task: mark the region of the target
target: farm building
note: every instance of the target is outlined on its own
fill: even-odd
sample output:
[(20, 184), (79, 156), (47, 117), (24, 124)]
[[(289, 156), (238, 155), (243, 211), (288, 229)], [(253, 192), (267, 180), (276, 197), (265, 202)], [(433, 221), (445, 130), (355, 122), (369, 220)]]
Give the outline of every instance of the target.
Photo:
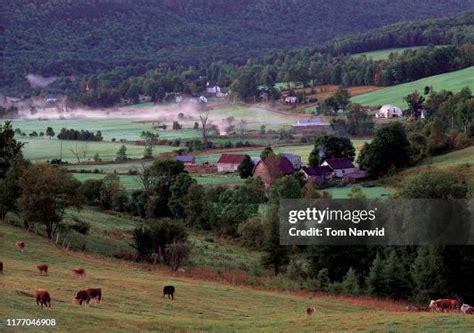
[(289, 96), (284, 99), (284, 101), (285, 103), (290, 104), (294, 104), (298, 103), (298, 98), (294, 96)]
[(272, 185), (274, 181), (283, 176), (293, 174), (294, 172), (293, 164), (284, 156), (275, 156), (271, 157), (268, 157), (264, 160), (260, 160), (255, 166), (253, 172), (253, 177), (261, 177), (264, 182), (266, 188), (268, 188)]
[(376, 115), (377, 118), (392, 118), (401, 117), (403, 114), (402, 110), (399, 107), (392, 105), (389, 104), (387, 105), (382, 106), (378, 113)]
[(295, 154), (287, 153), (282, 153), (282, 156), (286, 157), (292, 164), (294, 169), (297, 170), (301, 169), (302, 162), (301, 157), (301, 156)]
[(361, 170), (356, 170), (356, 171), (348, 173), (345, 174), (343, 178), (345, 182), (351, 183), (357, 181), (366, 177), (367, 175), (365, 171)]
[(335, 177), (342, 178), (347, 174), (356, 172), (358, 170), (353, 164), (351, 160), (347, 158), (336, 158), (334, 159), (328, 159), (324, 161), (321, 165), (322, 166), (327, 166), (332, 169), (334, 178)]
[(218, 161), (217, 162), (217, 168), (218, 172), (233, 172), (237, 171), (238, 167), (242, 161), (244, 159), (245, 155), (239, 154), (222, 154)]
[(221, 88), (217, 85), (213, 85), (209, 82), (207, 82), (206, 87), (206, 93), (208, 96), (223, 97), (226, 95), (221, 91)]
[(257, 156), (252, 156), (251, 159), (254, 165), (254, 166), (261, 161), (261, 158)]
[(313, 181), (317, 183), (318, 185), (322, 184), (329, 179), (332, 178), (333, 170), (328, 166), (319, 166), (315, 167), (303, 167), (303, 174), (306, 180)]
[(311, 119), (306, 119), (298, 120), (294, 125), (293, 123), (292, 127), (295, 133), (332, 133), (333, 131), (331, 126), (329, 123), (321, 122), (321, 118), (313, 118)]
[(181, 156), (176, 156), (176, 160), (181, 162), (186, 165), (187, 164), (195, 164), (195, 157), (190, 155), (179, 155)]

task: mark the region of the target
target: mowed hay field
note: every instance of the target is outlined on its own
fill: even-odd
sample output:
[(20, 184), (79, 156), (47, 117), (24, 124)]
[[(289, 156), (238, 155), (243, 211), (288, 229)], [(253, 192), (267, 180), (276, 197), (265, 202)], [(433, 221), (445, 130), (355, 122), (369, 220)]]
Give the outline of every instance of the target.
[(412, 82), (386, 88), (351, 98), (352, 102), (364, 105), (370, 105), (374, 106), (388, 104), (393, 104), (405, 109), (407, 105), (403, 98), (417, 89), (422, 94), (425, 86), (432, 86), (435, 91), (446, 90), (457, 92), (466, 86), (473, 90), (474, 90), (474, 66), (461, 70), (449, 73), (429, 77)]
[[(417, 46), (413, 47), (408, 47), (394, 48), (379, 50), (367, 52), (358, 53), (351, 55), (354, 57), (361, 56), (365, 55), (367, 58), (371, 58), (374, 60), (381, 60), (388, 59), (390, 54), (393, 53), (402, 53), (407, 50), (413, 50), (428, 47), (426, 46)], [(437, 45), (436, 48), (445, 46), (447, 45)]]
[[(6, 330), (5, 318), (55, 318), (57, 322), (56, 330), (60, 332), (102, 331), (106, 332), (171, 331), (212, 331), (219, 332), (242, 331), (254, 332), (297, 331), (315, 332), (356, 331), (437, 332), (441, 331), (466, 332), (474, 330), (474, 317), (459, 314), (411, 313), (383, 310), (325, 296), (305, 297), (290, 294), (255, 290), (224, 284), (174, 277), (166, 270), (153, 270), (142, 266), (111, 259), (105, 259), (59, 249), (43, 238), (0, 222), (0, 238), (2, 246), (2, 259), (5, 265), (4, 273), (0, 276), (2, 288), (0, 303), (1, 315), (0, 330)], [(70, 304), (76, 290), (88, 287), (100, 287), (103, 291), (103, 305), (92, 304), (88, 307)], [(33, 295), (36, 288), (48, 289), (52, 297), (52, 310), (43, 310), (36, 306)], [(176, 286), (176, 299), (172, 301), (162, 297), (162, 287), (169, 284)], [(44, 263), (50, 266), (48, 276), (40, 276), (35, 270), (35, 264)], [(74, 278), (70, 270), (75, 267), (84, 267), (87, 272), (86, 278)], [(22, 253), (15, 248), (15, 241), (20, 239), (26, 241), (26, 250)], [(317, 309), (315, 316), (306, 316), (305, 308), (314, 305)], [(34, 332), (47, 332), (52, 328), (34, 328)]]
[[(73, 155), (72, 150), (80, 152), (81, 161), (93, 160), (95, 153), (99, 154), (100, 158), (104, 160), (114, 160), (117, 152), (123, 144), (127, 149), (127, 156), (130, 158), (142, 158), (144, 153), (144, 146), (115, 142), (102, 142), (82, 141), (62, 140), (62, 160), (69, 162), (77, 162), (77, 158)], [(44, 161), (59, 158), (61, 153), (61, 140), (43, 138), (33, 138), (23, 139), (19, 140), (24, 143), (23, 153), (24, 157), (32, 161)], [(153, 152), (155, 156), (163, 153), (170, 152), (177, 149), (177, 147), (156, 145)]]

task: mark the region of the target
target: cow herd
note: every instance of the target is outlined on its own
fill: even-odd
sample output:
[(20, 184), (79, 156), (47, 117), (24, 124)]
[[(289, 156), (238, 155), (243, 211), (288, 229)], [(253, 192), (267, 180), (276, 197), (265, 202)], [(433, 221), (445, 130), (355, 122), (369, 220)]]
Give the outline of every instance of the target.
[[(430, 311), (441, 312), (453, 312), (451, 311), (461, 312), (465, 314), (474, 314), (474, 307), (467, 304), (462, 304), (458, 299), (440, 299), (436, 300), (431, 300), (428, 307), (420, 307), (413, 305), (409, 305), (405, 307), (406, 310), (412, 312)], [(87, 289), (79, 290), (73, 299), (73, 303), (81, 305), (83, 304), (88, 305), (93, 298), (97, 304), (101, 304), (102, 296), (102, 292), (101, 288), (89, 288)], [(41, 307), (51, 308), (51, 297), (48, 291), (44, 289), (37, 289), (35, 292), (35, 298), (37, 306), (41, 305)], [(174, 301), (175, 287), (171, 285), (163, 287), (163, 297), (167, 296), (170, 299)], [(39, 264), (36, 267), (40, 275), (48, 275), (48, 265), (44, 264)], [(72, 271), (75, 277), (83, 277), (87, 274), (84, 268), (74, 268)], [(26, 245), (24, 241), (17, 241), (16, 246), (20, 252), (24, 252)], [(308, 307), (306, 310), (307, 315), (312, 316), (317, 310), (313, 307)], [(3, 273), (4, 266), (3, 262), (0, 262), (0, 273)]]
[[(72, 301), (73, 304), (88, 305), (93, 298), (97, 304), (101, 304), (102, 298), (102, 288), (89, 288), (87, 289), (79, 290), (76, 294)], [(35, 290), (35, 298), (37, 306), (48, 309), (51, 308), (51, 296), (47, 290), (40, 288)], [(168, 296), (168, 299), (174, 300), (175, 288), (174, 286), (168, 285), (163, 288), (163, 297)], [(48, 276), (48, 265), (44, 264), (38, 264), (36, 267), (40, 275)], [(83, 277), (87, 274), (84, 268), (74, 268), (72, 270), (74, 277)], [(26, 245), (24, 241), (17, 241), (16, 246), (20, 252), (24, 252)], [(0, 262), (0, 273), (3, 273), (4, 266), (3, 262)]]
[(439, 312), (461, 312), (465, 314), (474, 314), (474, 307), (467, 304), (462, 304), (462, 302), (456, 299), (440, 299), (436, 300), (431, 300), (427, 307), (420, 307), (413, 305), (409, 305), (405, 307), (406, 310), (412, 312), (419, 312), (423, 311), (426, 312), (430, 311)]

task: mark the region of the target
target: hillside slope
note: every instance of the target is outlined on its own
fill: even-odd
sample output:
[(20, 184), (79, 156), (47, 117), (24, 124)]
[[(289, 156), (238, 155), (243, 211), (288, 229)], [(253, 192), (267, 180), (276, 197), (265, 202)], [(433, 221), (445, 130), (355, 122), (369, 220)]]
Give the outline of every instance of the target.
[(273, 49), (286, 49), (307, 46), (315, 46), (332, 38), (349, 33), (365, 31), (396, 22), (450, 16), (473, 8), (474, 0), (456, 0), (445, 2), (430, 0), (415, 3), (409, 0), (390, 2), (383, 0), (366, 0), (360, 1), (340, 0), (336, 2), (323, 0), (298, 0), (291, 3), (279, 0), (248, 0), (224, 1), (196, 0), (190, 1), (161, 0), (157, 1), (145, 0), (136, 1), (118, 0), (95, 1), (91, 0), (75, 1), (52, 1), (8, 0), (3, 4), (4, 54), (3, 68), (5, 72), (0, 83), (1, 88), (23, 79), (26, 74), (33, 73), (47, 76), (64, 74), (72, 75), (113, 68), (120, 65), (150, 64), (159, 62), (188, 64), (223, 59), (230, 61), (245, 61), (248, 57), (262, 55)]
[[(474, 317), (452, 314), (391, 312), (358, 306), (325, 297), (306, 298), (287, 294), (259, 291), (226, 285), (174, 277), (163, 271), (147, 270), (142, 267), (113, 260), (107, 260), (58, 249), (43, 239), (0, 222), (0, 235), (2, 256), (5, 266), (4, 274), (0, 276), (2, 291), (0, 302), (3, 318), (56, 318), (59, 331), (90, 331), (91, 327), (96, 331), (202, 331), (301, 331), (314, 332), (316, 326), (321, 331), (347, 330), (406, 331), (472, 331), (474, 327)], [(104, 296), (103, 304), (99, 306), (81, 307), (70, 303), (75, 291), (86, 287), (102, 287)], [(37, 308), (32, 295), (36, 288), (44, 288), (50, 291), (52, 298), (52, 310), (47, 311)], [(175, 302), (164, 298), (161, 293), (162, 287), (167, 284), (174, 284), (177, 290)], [(49, 276), (39, 276), (34, 268), (37, 263), (50, 264)], [(73, 278), (70, 269), (78, 266), (84, 267), (88, 274), (85, 278)], [(15, 240), (23, 239), (28, 246), (22, 254), (15, 247)], [(317, 314), (309, 318), (305, 312), (306, 306), (317, 306)], [(2, 317), (0, 330), (4, 329), (6, 324)], [(38, 329), (34, 331), (50, 331), (50, 327)]]
[(423, 92), (425, 86), (432, 86), (435, 91), (446, 90), (456, 92), (467, 86), (472, 90), (474, 90), (474, 66), (461, 70), (429, 77), (416, 81), (389, 87), (365, 94), (353, 97), (350, 101), (364, 105), (370, 105), (374, 106), (388, 104), (393, 104), (406, 109), (407, 105), (403, 98), (409, 94), (416, 90)]

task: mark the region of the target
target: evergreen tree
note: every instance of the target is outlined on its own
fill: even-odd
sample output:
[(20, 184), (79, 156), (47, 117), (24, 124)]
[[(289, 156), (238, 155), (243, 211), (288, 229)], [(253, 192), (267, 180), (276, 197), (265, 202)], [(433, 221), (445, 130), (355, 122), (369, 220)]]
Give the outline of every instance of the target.
[(382, 258), (378, 252), (371, 266), (367, 280), (368, 292), (371, 295), (383, 295), (385, 291), (384, 271), (384, 262)]
[(352, 267), (350, 267), (341, 284), (343, 292), (350, 294), (356, 294), (360, 293), (360, 289), (359, 285), (358, 278), (355, 271)]
[(124, 161), (128, 159), (127, 154), (127, 149), (125, 145), (122, 145), (118, 151), (117, 151), (115, 160), (118, 161)]
[(289, 258), (289, 247), (280, 245), (280, 232), (279, 234), (280, 225), (277, 205), (270, 205), (264, 219), (264, 235), (265, 237), (262, 248), (265, 253), (262, 257), (262, 264), (266, 267), (272, 267), (275, 275), (278, 275), (282, 267), (288, 264)]
[(331, 283), (329, 276), (329, 273), (327, 268), (323, 268), (318, 272), (317, 279), (317, 283), (318, 289), (322, 290), (323, 291), (327, 291)]
[(417, 252), (417, 256), (412, 267), (412, 275), (414, 286), (412, 297), (421, 303), (425, 303), (431, 299), (436, 298), (445, 293), (446, 289), (446, 282), (444, 278), (443, 259), (436, 248), (421, 246)]
[(384, 282), (386, 294), (397, 299), (409, 297), (409, 293), (410, 277), (407, 270), (405, 268), (403, 263), (394, 248), (390, 252), (390, 253), (385, 261), (385, 265), (383, 269)]
[(171, 196), (168, 205), (171, 211), (176, 218), (182, 218), (184, 215), (184, 209), (186, 202), (186, 195), (189, 189), (192, 184), (197, 183), (194, 179), (186, 173), (180, 173), (176, 178), (175, 182), (170, 188), (171, 192)]
[(249, 155), (245, 155), (244, 159), (243, 159), (238, 168), (238, 172), (241, 178), (245, 179), (252, 176), (253, 168), (254, 168), (254, 164), (251, 159)]

